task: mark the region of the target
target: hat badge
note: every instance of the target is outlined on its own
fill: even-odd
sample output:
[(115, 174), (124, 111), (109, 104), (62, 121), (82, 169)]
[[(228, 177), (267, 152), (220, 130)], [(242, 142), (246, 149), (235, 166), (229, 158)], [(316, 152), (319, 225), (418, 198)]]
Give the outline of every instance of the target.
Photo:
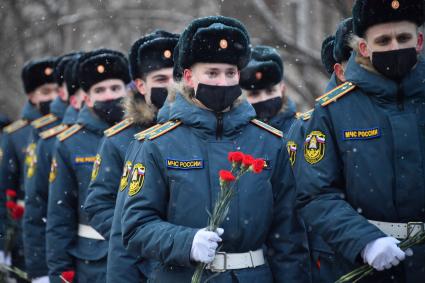
[(259, 71), (255, 73), (255, 76), (256, 80), (259, 80), (257, 81), (261, 80), (263, 75), (261, 71), (260, 73)]
[(173, 53), (169, 50), (165, 50), (163, 54), (165, 58), (169, 59), (170, 57), (171, 59), (172, 54)]
[(53, 72), (53, 69), (49, 67), (47, 67), (46, 69), (45, 67), (44, 73), (46, 76), (50, 76)]
[(393, 0), (391, 4), (392, 9), (397, 10), (400, 6), (400, 4), (398, 0)]
[(226, 39), (221, 39), (219, 43), (220, 48), (222, 49), (226, 49), (228, 47), (228, 43)]
[(103, 73), (105, 72), (105, 67), (102, 65), (98, 65), (97, 68), (97, 72), (102, 74)]

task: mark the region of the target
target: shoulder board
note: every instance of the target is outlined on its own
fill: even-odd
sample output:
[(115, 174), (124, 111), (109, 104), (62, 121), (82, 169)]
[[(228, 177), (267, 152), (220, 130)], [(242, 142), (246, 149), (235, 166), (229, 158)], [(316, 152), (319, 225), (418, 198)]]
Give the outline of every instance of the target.
[(127, 128), (133, 124), (133, 120), (132, 118), (128, 118), (113, 126), (104, 131), (104, 135), (107, 137), (113, 136), (114, 135), (118, 133)]
[(169, 121), (165, 123), (160, 127), (159, 127), (155, 130), (149, 133), (148, 138), (150, 140), (152, 140), (165, 134), (166, 133), (171, 131), (181, 125), (183, 123), (180, 121)]
[(61, 124), (40, 133), (40, 137), (43, 139), (47, 139), (51, 137), (55, 136), (64, 131), (68, 128), (68, 126), (64, 124)]
[(144, 130), (134, 135), (134, 138), (140, 141), (144, 140), (148, 134), (149, 134), (157, 129), (163, 125), (164, 124), (157, 124)]
[(279, 130), (259, 120), (255, 119), (251, 120), (250, 122), (253, 124), (275, 135), (281, 138), (283, 138), (283, 133)]
[(19, 120), (18, 120), (5, 127), (3, 130), (6, 133), (12, 133), (26, 126), (29, 122), (27, 120), (21, 119)]
[(351, 82), (347, 82), (345, 83), (340, 85), (316, 99), (316, 100), (320, 105), (324, 107), (340, 98), (341, 97), (353, 90), (353, 89), (357, 87), (352, 83)]
[(314, 111), (314, 109), (311, 109), (303, 113), (297, 113), (296, 118), (302, 120), (306, 121), (310, 119), (312, 114)]
[(31, 122), (31, 124), (34, 128), (38, 129), (45, 126), (50, 124), (58, 120), (58, 117), (55, 115), (51, 113), (46, 115)]
[(63, 141), (65, 140), (79, 131), (79, 130), (83, 128), (83, 126), (78, 124), (74, 124), (74, 125), (63, 132), (56, 137), (61, 141)]

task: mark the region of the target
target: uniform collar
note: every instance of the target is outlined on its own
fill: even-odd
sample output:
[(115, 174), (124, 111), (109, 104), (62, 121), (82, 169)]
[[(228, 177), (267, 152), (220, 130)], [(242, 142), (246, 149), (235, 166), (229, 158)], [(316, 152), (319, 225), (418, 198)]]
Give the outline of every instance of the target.
[(41, 117), (42, 116), (40, 112), (37, 110), (36, 106), (29, 102), (31, 101), (27, 100), (22, 111), (21, 116), (24, 119), (28, 119), (26, 120), (32, 121)]
[(68, 103), (64, 102), (60, 97), (56, 97), (52, 102), (50, 105), (50, 112), (58, 117), (58, 118), (63, 119), (65, 112), (68, 106)]
[(82, 125), (90, 131), (94, 132), (98, 135), (103, 135), (103, 131), (110, 127), (108, 124), (96, 116), (92, 110), (86, 106), (84, 106), (80, 111), (77, 119), (77, 123)]
[[(215, 113), (199, 107), (190, 102), (178, 92), (175, 101), (170, 110), (170, 120), (180, 120), (186, 125), (194, 128), (198, 130), (206, 137), (211, 137), (216, 135), (217, 117)], [(242, 127), (249, 123), (255, 116), (255, 110), (245, 99), (241, 103), (233, 107), (229, 112), (224, 112), (222, 117), (223, 121), (223, 137), (230, 137), (239, 132)]]
[(75, 123), (76, 123), (78, 115), (79, 112), (73, 107), (72, 106), (68, 106), (65, 112), (62, 122), (64, 124), (71, 125)]
[(424, 61), (422, 57), (419, 58), (418, 63), (407, 76), (403, 79), (401, 83), (399, 84), (377, 73), (372, 72), (359, 65), (356, 61), (356, 53), (353, 52), (348, 62), (345, 76), (347, 80), (353, 83), (369, 95), (377, 96), (376, 97), (385, 101), (395, 101), (397, 93), (400, 89), (406, 97), (414, 95), (419, 92), (423, 92), (424, 86), (423, 87), (424, 79)]

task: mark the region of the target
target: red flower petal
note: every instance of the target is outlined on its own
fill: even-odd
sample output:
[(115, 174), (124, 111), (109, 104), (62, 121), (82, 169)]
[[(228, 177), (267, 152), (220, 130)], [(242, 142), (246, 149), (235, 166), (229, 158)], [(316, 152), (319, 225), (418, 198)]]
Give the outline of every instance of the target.
[(232, 173), (232, 172), (225, 170), (220, 170), (219, 173), (220, 179), (223, 181), (227, 182), (231, 182), (236, 180), (235, 176)]
[(24, 207), (19, 205), (16, 205), (12, 210), (12, 217), (14, 220), (18, 220), (21, 219), (24, 213)]
[(254, 160), (253, 156), (246, 154), (245, 154), (242, 161), (242, 164), (247, 167), (251, 166), (253, 164)]
[(13, 209), (17, 204), (15, 202), (11, 201), (7, 201), (6, 203), (6, 207), (9, 209)]
[(228, 156), (228, 160), (231, 162), (241, 163), (244, 157), (244, 154), (242, 152), (238, 151), (234, 152), (229, 152)]
[(9, 197), (13, 197), (12, 198), (17, 196), (17, 195), (16, 191), (11, 189), (7, 189), (6, 191), (6, 195)]
[(254, 173), (258, 173), (262, 172), (263, 168), (264, 170), (265, 165), (265, 161), (262, 159), (255, 159), (252, 165), (252, 170)]
[(70, 271), (66, 271), (61, 274), (64, 279), (69, 282), (73, 282), (75, 275), (75, 271), (71, 270)]

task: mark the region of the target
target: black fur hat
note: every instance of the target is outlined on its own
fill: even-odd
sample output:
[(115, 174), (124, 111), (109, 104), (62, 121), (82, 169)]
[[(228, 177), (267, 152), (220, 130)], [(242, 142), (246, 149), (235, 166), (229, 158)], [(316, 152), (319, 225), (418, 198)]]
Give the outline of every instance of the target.
[(129, 53), (130, 72), (133, 80), (142, 77), (143, 74), (163, 68), (173, 67), (174, 63), (173, 58), (173, 51), (180, 35), (161, 30), (157, 30), (152, 33), (146, 35), (135, 42), (132, 46)]
[(174, 58), (176, 73), (181, 73), (181, 70), (189, 68), (196, 63), (225, 63), (235, 65), (241, 70), (247, 65), (250, 59), (250, 40), (248, 32), (242, 23), (236, 19), (222, 16), (211, 16), (193, 20), (182, 34), (178, 43), (178, 50), (174, 52)]
[(349, 45), (349, 40), (352, 33), (353, 27), (353, 20), (352, 18), (348, 18), (343, 20), (343, 21), (339, 23), (335, 36), (335, 40), (333, 52), (333, 56), (335, 60), (335, 61), (340, 63), (344, 61), (348, 61), (349, 58), (351, 54), (352, 49)]
[(21, 76), (26, 94), (28, 94), (32, 92), (39, 87), (45, 84), (50, 83), (56, 83), (54, 73), (55, 66), (57, 60), (53, 56), (48, 58), (28, 61), (23, 68)]
[(240, 83), (241, 88), (248, 90), (263, 89), (277, 84), (282, 81), (284, 72), (283, 62), (280, 55), (274, 48), (267, 46), (258, 46), (253, 48), (251, 54), (251, 59), (246, 67), (241, 71), (239, 85)]
[(407, 21), (414, 22), (417, 26), (421, 26), (425, 20), (424, 8), (425, 0), (357, 0), (354, 4), (352, 9), (353, 21), (353, 29), (355, 34), (362, 37), (368, 28), (374, 25), (390, 22)]
[(331, 75), (334, 71), (334, 67), (335, 63), (337, 63), (334, 58), (333, 54), (335, 42), (335, 36), (333, 35), (329, 35), (331, 36), (326, 37), (322, 43), (321, 52), (321, 57), (322, 63), (326, 70), (329, 75)]
[(67, 89), (68, 93), (69, 96), (73, 96), (77, 91), (80, 87), (78, 79), (78, 74), (79, 60), (84, 54), (83, 52), (79, 52), (72, 56), (68, 64), (67, 63), (65, 68), (64, 75), (64, 81), (66, 84)]
[(80, 59), (78, 69), (78, 77), (79, 85), (84, 91), (88, 92), (93, 85), (108, 79), (121, 79), (126, 84), (130, 82), (130, 76), (127, 58), (120, 52), (107, 49), (99, 49), (97, 50), (85, 53)]
[(55, 79), (58, 85), (61, 86), (64, 82), (64, 76), (66, 65), (71, 62), (74, 55), (78, 53), (75, 52), (72, 52), (59, 57), (54, 71)]

